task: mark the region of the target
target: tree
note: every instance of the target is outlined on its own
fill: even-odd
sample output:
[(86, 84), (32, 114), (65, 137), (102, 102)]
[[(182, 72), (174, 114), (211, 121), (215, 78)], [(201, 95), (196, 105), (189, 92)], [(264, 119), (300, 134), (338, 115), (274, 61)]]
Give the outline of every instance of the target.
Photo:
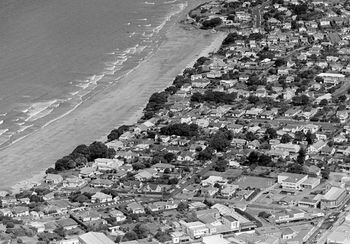
[(169, 152), (167, 153), (163, 156), (165, 160), (169, 163), (173, 160), (177, 159), (176, 158), (176, 155), (172, 153)]
[(179, 123), (177, 124), (172, 124), (161, 128), (160, 130), (160, 134), (165, 135), (174, 135), (188, 137), (192, 137), (197, 135), (198, 133), (199, 128), (198, 125), (194, 124), (190, 124), (190, 125), (184, 123), (180, 124)]
[(142, 224), (138, 224), (134, 227), (133, 231), (137, 234), (138, 239), (142, 239), (147, 237), (149, 233), (150, 232), (148, 227), (146, 225)]
[(212, 138), (209, 143), (209, 144), (212, 148), (217, 150), (218, 151), (223, 151), (229, 146), (231, 141), (229, 139), (231, 135), (228, 133), (230, 133), (229, 131), (225, 132), (221, 131), (218, 131)]
[(164, 243), (165, 243), (171, 240), (171, 236), (166, 232), (162, 231), (158, 231), (155, 236), (155, 237), (159, 242)]
[(309, 97), (307, 95), (303, 94), (302, 95), (296, 96), (295, 95), (292, 99), (292, 102), (294, 106), (301, 106), (308, 105), (309, 103)]
[(303, 165), (305, 160), (306, 154), (306, 152), (304, 148), (300, 148), (299, 153), (298, 151), (298, 155), (296, 161), (299, 165)]
[(281, 141), (279, 142), (283, 143), (287, 143), (291, 142), (292, 138), (289, 134), (285, 134), (281, 137)]
[(178, 179), (176, 178), (173, 178), (169, 179), (169, 180), (168, 184), (172, 185), (176, 185), (178, 183)]
[(269, 139), (273, 139), (277, 138), (277, 131), (274, 129), (270, 127), (266, 129), (265, 133)]
[(322, 99), (319, 104), (319, 106), (322, 106), (323, 107), (328, 105), (328, 100), (326, 99)]
[(222, 22), (221, 18), (217, 17), (218, 18), (213, 18), (209, 20), (206, 20), (202, 22), (202, 28), (204, 29), (208, 29), (213, 28), (222, 24)]
[(125, 239), (129, 241), (130, 241), (138, 239), (138, 235), (133, 231), (130, 231), (125, 234), (123, 239)]
[(90, 151), (89, 157), (89, 161), (92, 161), (96, 159), (97, 158), (112, 158), (114, 157), (116, 153), (114, 149), (110, 148), (108, 148), (105, 144), (101, 142), (96, 141), (89, 145), (89, 153)]
[(84, 144), (80, 144), (82, 145), (79, 145), (75, 148), (71, 154), (72, 155), (76, 155), (76, 157), (85, 156), (83, 157), (88, 158), (90, 153), (89, 151), (89, 147)]
[(250, 131), (248, 131), (245, 136), (245, 139), (248, 141), (253, 141), (257, 139), (256, 135), (252, 132)]
[(202, 151), (198, 153), (197, 158), (199, 160), (203, 160), (203, 161), (212, 159), (213, 155), (213, 151), (212, 149), (207, 147), (207, 148)]
[(267, 219), (268, 218), (272, 215), (268, 213), (267, 213), (264, 211), (260, 212), (259, 211), (258, 217)]
[(311, 132), (310, 130), (306, 133), (305, 138), (306, 136), (306, 140), (308, 144), (308, 145), (312, 145), (314, 143), (316, 139), (316, 135), (312, 133)]
[(225, 172), (228, 165), (228, 161), (224, 160), (218, 160), (214, 166), (214, 170), (220, 172)]
[(188, 210), (189, 207), (187, 203), (183, 202), (180, 202), (178, 205), (177, 210), (180, 212), (186, 212), (184, 211)]
[(305, 133), (304, 135), (303, 131), (298, 131), (295, 133), (295, 137), (294, 137), (296, 141), (303, 141), (305, 137)]
[(327, 180), (329, 177), (330, 172), (330, 168), (327, 166), (325, 166), (323, 170), (321, 172), (322, 178)]
[(118, 128), (111, 131), (109, 135), (107, 137), (108, 141), (112, 141), (118, 139), (123, 133), (129, 129), (129, 126), (125, 125), (123, 125)]
[(259, 158), (259, 154), (255, 151), (253, 151), (248, 155), (247, 160), (247, 162), (250, 164), (255, 164), (257, 163)]

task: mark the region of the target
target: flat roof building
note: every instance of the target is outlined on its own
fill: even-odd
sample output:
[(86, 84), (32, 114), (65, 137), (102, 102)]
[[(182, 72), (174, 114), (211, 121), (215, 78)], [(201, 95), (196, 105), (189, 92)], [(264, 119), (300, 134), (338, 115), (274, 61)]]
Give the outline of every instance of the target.
[(337, 207), (342, 204), (345, 199), (347, 195), (347, 191), (344, 189), (336, 187), (331, 187), (327, 193), (325, 194), (321, 200), (321, 208), (333, 208)]

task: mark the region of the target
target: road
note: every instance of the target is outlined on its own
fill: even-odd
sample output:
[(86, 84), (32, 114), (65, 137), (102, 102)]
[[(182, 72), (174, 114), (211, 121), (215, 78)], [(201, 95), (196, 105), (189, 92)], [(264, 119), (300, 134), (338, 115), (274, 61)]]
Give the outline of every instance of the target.
[(262, 11), (265, 7), (266, 6), (271, 3), (269, 2), (271, 1), (265, 1), (265, 2), (260, 5), (259, 5), (252, 9), (252, 11), (253, 19), (255, 20), (254, 25), (255, 28), (261, 28), (262, 22)]

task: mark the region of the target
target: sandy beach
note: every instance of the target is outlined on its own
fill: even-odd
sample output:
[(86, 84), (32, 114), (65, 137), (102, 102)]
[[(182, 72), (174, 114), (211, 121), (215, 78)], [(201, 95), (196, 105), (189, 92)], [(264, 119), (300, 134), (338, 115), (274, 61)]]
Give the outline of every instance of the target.
[(0, 152), (2, 176), (0, 180), (0, 190), (7, 190), (19, 182), (33, 177), (52, 165), (59, 158), (69, 153), (79, 144), (89, 144), (95, 140), (104, 136), (114, 128), (122, 124), (132, 124), (141, 116), (142, 110), (152, 93), (162, 90), (171, 84), (175, 76), (184, 69), (193, 65), (194, 61), (200, 57), (217, 50), (226, 35), (222, 33), (212, 33), (207, 31), (193, 30), (189, 31), (184, 29), (177, 23), (190, 9), (205, 1), (192, 1), (182, 15), (178, 16), (172, 20), (166, 34), (166, 39), (155, 53), (144, 61), (136, 68), (121, 79), (108, 90), (102, 91), (86, 101), (72, 113), (52, 123)]

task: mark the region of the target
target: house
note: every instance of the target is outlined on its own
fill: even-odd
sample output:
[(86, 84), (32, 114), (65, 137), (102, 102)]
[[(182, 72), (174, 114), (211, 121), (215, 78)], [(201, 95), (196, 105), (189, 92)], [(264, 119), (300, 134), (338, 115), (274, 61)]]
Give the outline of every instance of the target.
[(116, 222), (121, 222), (126, 220), (126, 217), (123, 212), (122, 212), (118, 210), (112, 210), (110, 211), (109, 212), (110, 216), (116, 218)]
[(45, 230), (45, 224), (41, 222), (33, 222), (29, 223), (29, 226), (33, 228), (38, 232), (36, 233), (43, 233)]
[(78, 177), (73, 176), (73, 177), (66, 178), (63, 182), (63, 187), (66, 188), (78, 188), (83, 187), (86, 183), (86, 181)]
[(78, 223), (72, 219), (71, 218), (67, 218), (65, 219), (61, 219), (57, 221), (58, 225), (64, 229), (65, 230), (70, 230), (74, 229), (78, 227)]
[(271, 149), (273, 150), (280, 151), (284, 151), (290, 153), (298, 153), (300, 150), (300, 146), (295, 144), (290, 143), (286, 143), (286, 144), (281, 143), (279, 144), (271, 145)]
[(216, 183), (223, 185), (225, 185), (227, 183), (227, 179), (222, 178), (224, 177), (218, 176), (209, 176), (209, 177), (201, 182), (202, 186), (212, 186)]
[(316, 153), (320, 152), (321, 149), (327, 146), (327, 142), (322, 140), (321, 140), (319, 141), (318, 141), (315, 143), (309, 146), (307, 150), (309, 154), (310, 153)]
[(197, 80), (193, 80), (192, 83), (192, 87), (195, 88), (204, 88), (208, 85), (210, 84), (210, 80), (206, 79), (195, 79)]
[(148, 180), (155, 176), (157, 173), (158, 172), (154, 169), (150, 168), (141, 170), (134, 176), (136, 180), (143, 181)]
[(228, 184), (227, 185), (226, 184), (222, 190), (221, 189), (221, 194), (223, 197), (227, 197), (228, 198), (232, 196), (233, 196), (233, 195), (239, 187), (238, 185)]
[(201, 189), (202, 191), (202, 195), (212, 197), (220, 190), (218, 188), (211, 186), (206, 187)]
[(1, 215), (4, 216), (9, 217), (13, 217), (14, 216), (12, 211), (10, 210), (12, 209), (6, 208), (1, 208), (0, 211)]
[(111, 180), (98, 178), (98, 179), (93, 180), (90, 182), (90, 186), (92, 187), (99, 188), (108, 188), (112, 187), (114, 182), (112, 181)]
[(226, 125), (227, 129), (231, 130), (232, 132), (237, 134), (238, 133), (242, 133), (244, 128), (244, 126), (237, 124), (230, 124), (232, 123)]
[(282, 238), (283, 240), (294, 239), (292, 238), (296, 237), (297, 233), (298, 232), (296, 232), (290, 228), (288, 226), (287, 228), (282, 228), (281, 230), (282, 234)]
[(62, 182), (63, 181), (63, 177), (61, 175), (57, 174), (46, 174), (44, 181), (45, 183), (50, 184), (56, 185)]
[(80, 169), (79, 177), (83, 179), (86, 178), (92, 178), (98, 174), (97, 170), (95, 169), (97, 168), (91, 167), (84, 167)]
[(243, 139), (233, 138), (231, 141), (231, 145), (238, 148), (242, 148), (247, 144), (247, 140)]
[(76, 218), (83, 222), (86, 222), (97, 221), (101, 219), (101, 215), (96, 211), (88, 210), (90, 211), (85, 211), (79, 212), (75, 214)]
[(160, 185), (156, 184), (148, 183), (150, 184), (145, 185), (143, 189), (143, 191), (147, 192), (160, 193), (161, 193), (163, 189)]
[(267, 110), (263, 112), (258, 116), (262, 119), (273, 120), (277, 114), (279, 112), (276, 110)]
[(133, 203), (129, 203), (126, 208), (127, 208), (127, 210), (134, 214), (144, 214), (145, 212), (145, 211), (144, 207), (140, 204), (136, 202), (131, 202)]
[(121, 166), (125, 163), (124, 162), (118, 159), (99, 158), (98, 158), (96, 159), (95, 160), (93, 166), (94, 167), (99, 171), (105, 172), (106, 171), (116, 170)]
[(152, 168), (158, 171), (159, 172), (164, 173), (165, 170), (166, 172), (167, 168), (170, 172), (171, 170), (172, 172), (175, 167), (174, 165), (166, 163), (158, 163), (154, 165), (150, 168)]
[(336, 115), (337, 117), (338, 119), (339, 117), (340, 123), (345, 123), (347, 120), (349, 116), (347, 111), (345, 110), (343, 111), (337, 111)]
[(286, 116), (284, 117), (293, 117), (297, 115), (301, 112), (301, 110), (296, 108), (291, 108), (287, 110), (284, 115)]
[(91, 202), (94, 203), (101, 203), (110, 202), (114, 199), (113, 198), (112, 196), (101, 192), (98, 192), (94, 194), (91, 198)]
[(14, 217), (18, 217), (29, 216), (29, 208), (24, 206), (17, 206), (12, 208), (12, 212)]
[(235, 110), (231, 112), (232, 117), (237, 118), (238, 118), (242, 117), (245, 113), (245, 111), (243, 110)]

